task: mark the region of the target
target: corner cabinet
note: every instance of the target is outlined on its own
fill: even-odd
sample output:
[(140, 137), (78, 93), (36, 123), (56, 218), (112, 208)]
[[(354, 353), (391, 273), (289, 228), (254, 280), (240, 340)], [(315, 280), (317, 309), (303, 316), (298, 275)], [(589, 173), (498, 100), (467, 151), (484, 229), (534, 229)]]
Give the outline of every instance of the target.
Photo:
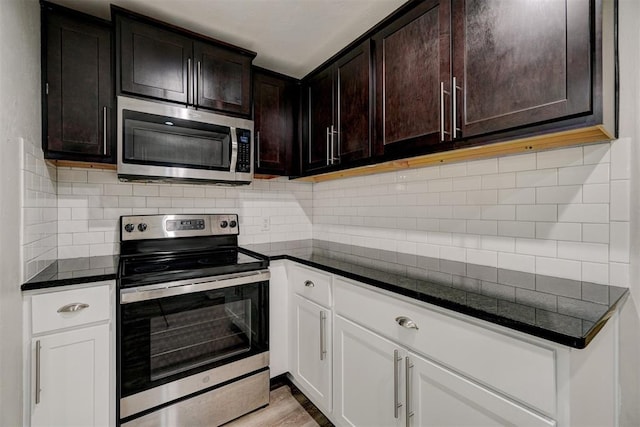
[(43, 151), (46, 159), (75, 160), (92, 162), (115, 163), (115, 147), (113, 119), (112, 115), (114, 102), (112, 72), (111, 23), (49, 3), (42, 3), (43, 131)]
[(241, 116), (249, 116), (251, 112), (251, 63), (256, 54), (221, 43), (216, 43), (205, 38), (197, 38), (196, 35), (132, 13), (113, 6), (112, 10), (116, 31), (116, 69), (118, 93), (150, 97)]
[(299, 102), (299, 85), (297, 80), (259, 68), (254, 67), (253, 82), (255, 145), (255, 170), (257, 174), (272, 175), (289, 175), (295, 173), (292, 161), (294, 157), (294, 148), (297, 143), (297, 114)]
[(115, 423), (115, 385), (113, 328), (113, 282), (103, 282), (84, 288), (49, 292), (26, 296), (24, 301), (26, 361), (25, 372), (25, 424), (33, 427), (58, 425), (109, 426)]
[(304, 114), (303, 129), (303, 172), (343, 165), (348, 165), (370, 157), (373, 131), (373, 75), (371, 59), (371, 42), (367, 40), (360, 45), (353, 48), (343, 55), (333, 64), (309, 77), (303, 84), (304, 89), (303, 110)]

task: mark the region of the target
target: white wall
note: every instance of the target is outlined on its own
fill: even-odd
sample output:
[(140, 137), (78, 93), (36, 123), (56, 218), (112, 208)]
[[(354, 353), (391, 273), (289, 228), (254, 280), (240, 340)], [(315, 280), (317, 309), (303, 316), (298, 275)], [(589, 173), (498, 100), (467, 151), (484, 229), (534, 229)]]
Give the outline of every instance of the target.
[(0, 209), (0, 402), (0, 424), (10, 426), (22, 425), (22, 353), (21, 348), (22, 322), (20, 285), (21, 281), (21, 187), (22, 143), (39, 147), (41, 134), (40, 91), (40, 31), (39, 6), (37, 0), (3, 0), (0, 9), (0, 107)]

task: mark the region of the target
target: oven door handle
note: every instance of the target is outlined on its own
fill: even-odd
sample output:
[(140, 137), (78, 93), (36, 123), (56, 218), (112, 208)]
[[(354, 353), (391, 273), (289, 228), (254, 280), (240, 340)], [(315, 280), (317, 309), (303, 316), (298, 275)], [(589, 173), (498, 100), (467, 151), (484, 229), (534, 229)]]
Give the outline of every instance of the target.
[(250, 272), (238, 273), (194, 279), (178, 281), (124, 289), (120, 290), (120, 303), (124, 304), (157, 299), (186, 294), (225, 288), (259, 282), (268, 281), (270, 277), (270, 270), (259, 270)]

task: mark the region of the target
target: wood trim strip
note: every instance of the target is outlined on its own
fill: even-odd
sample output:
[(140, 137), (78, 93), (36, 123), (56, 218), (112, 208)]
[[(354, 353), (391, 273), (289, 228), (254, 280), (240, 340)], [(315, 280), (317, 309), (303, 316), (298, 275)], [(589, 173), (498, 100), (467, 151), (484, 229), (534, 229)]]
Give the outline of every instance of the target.
[(312, 182), (321, 182), (343, 178), (347, 178), (420, 167), (437, 164), (451, 163), (483, 158), (526, 153), (577, 145), (609, 141), (615, 138), (603, 126), (598, 125), (584, 128), (565, 131), (544, 135), (478, 146), (462, 148), (405, 159), (385, 162), (377, 164), (311, 176), (295, 178), (299, 181)]

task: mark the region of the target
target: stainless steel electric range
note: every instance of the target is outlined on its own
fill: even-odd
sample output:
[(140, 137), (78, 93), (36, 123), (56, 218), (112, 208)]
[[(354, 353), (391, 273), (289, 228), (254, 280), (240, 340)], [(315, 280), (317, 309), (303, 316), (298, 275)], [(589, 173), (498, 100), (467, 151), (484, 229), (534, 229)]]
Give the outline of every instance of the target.
[(118, 364), (119, 424), (127, 427), (156, 426), (219, 425), (267, 404), (269, 399), (268, 304), (269, 271), (268, 260), (238, 247), (239, 228), (237, 214), (200, 214), (121, 216), (121, 254), (119, 270), (118, 339)]

